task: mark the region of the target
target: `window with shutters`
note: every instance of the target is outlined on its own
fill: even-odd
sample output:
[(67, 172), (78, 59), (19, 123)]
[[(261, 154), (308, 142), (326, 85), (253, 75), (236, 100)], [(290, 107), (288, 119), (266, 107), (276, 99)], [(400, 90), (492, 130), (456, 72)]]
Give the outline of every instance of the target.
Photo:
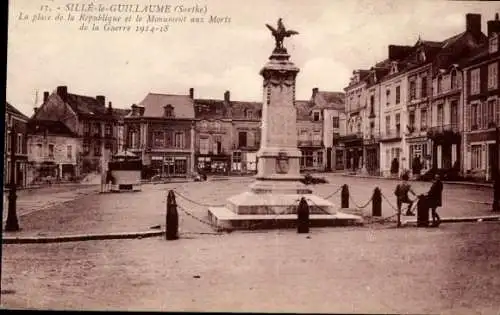
[(488, 90), (495, 89), (498, 87), (498, 63), (497, 62), (490, 64), (488, 67)]
[(458, 81), (457, 70), (452, 70), (451, 75), (450, 74), (451, 78), (450, 77), (451, 83), (450, 81), (451, 89), (453, 90), (457, 88), (458, 88)]
[(427, 128), (427, 110), (425, 109), (421, 109), (421, 115), (420, 130), (425, 131)]
[(415, 100), (416, 98), (416, 82), (413, 78), (413, 80), (409, 82), (409, 97), (410, 101)]
[(444, 124), (444, 117), (443, 108), (443, 104), (438, 104), (437, 109), (437, 126), (442, 127)]
[(471, 169), (473, 170), (477, 170), (482, 168), (482, 149), (481, 145), (471, 145)]
[(478, 120), (479, 114), (478, 112), (479, 104), (475, 103), (473, 104), (471, 104), (470, 113), (470, 130), (477, 130), (478, 128), (478, 124), (479, 118)]
[(209, 141), (208, 136), (203, 136), (205, 137), (201, 137), (199, 141), (200, 154), (205, 154), (203, 155), (209, 154)]
[(423, 76), (421, 80), (421, 97), (423, 98), (427, 97), (427, 84), (428, 80), (426, 76)]
[(248, 146), (247, 145), (247, 132), (243, 131), (238, 133), (238, 146), (239, 148)]
[(486, 107), (487, 116), (486, 114), (487, 122), (487, 128), (493, 128), (496, 126), (495, 122), (496, 110), (495, 105), (496, 107), (495, 100), (493, 99), (491, 100), (489, 100), (486, 104), (487, 109)]
[(478, 68), (471, 71), (470, 91), (471, 96), (472, 95), (479, 94), (480, 92), (480, 68)]
[(255, 133), (251, 131), (247, 133), (247, 141), (248, 139), (247, 143), (249, 147), (254, 147), (255, 145)]
[(387, 116), (386, 117), (386, 135), (390, 135), (390, 120), (391, 120), (389, 115)]

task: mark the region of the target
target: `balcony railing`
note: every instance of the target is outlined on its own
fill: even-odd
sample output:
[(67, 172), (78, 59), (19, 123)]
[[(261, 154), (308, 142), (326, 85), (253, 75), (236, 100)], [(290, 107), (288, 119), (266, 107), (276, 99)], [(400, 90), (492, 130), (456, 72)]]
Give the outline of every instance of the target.
[(428, 136), (440, 135), (446, 133), (458, 133), (459, 131), (459, 124), (457, 123), (452, 123), (454, 124), (449, 124), (430, 127), (428, 131)]
[(401, 129), (397, 128), (393, 129), (385, 129), (383, 133), (381, 135), (381, 140), (392, 140), (392, 139), (396, 140), (401, 138)]
[(345, 135), (339, 137), (338, 140), (341, 141), (347, 141), (362, 140), (363, 138), (363, 133), (361, 132), (355, 132), (357, 133), (352, 133)]
[(298, 140), (298, 146), (301, 147), (321, 147), (322, 145), (322, 140)]

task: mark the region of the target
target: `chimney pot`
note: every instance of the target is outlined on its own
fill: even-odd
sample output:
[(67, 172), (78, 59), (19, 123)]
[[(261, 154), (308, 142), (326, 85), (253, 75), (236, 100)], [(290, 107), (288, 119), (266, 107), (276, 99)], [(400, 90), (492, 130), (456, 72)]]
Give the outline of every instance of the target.
[(43, 95), (43, 102), (45, 103), (47, 100), (49, 96), (49, 92), (47, 91), (45, 91)]
[(487, 22), (487, 34), (489, 38), (493, 33), (500, 33), (500, 21), (498, 17), (498, 13), (495, 14), (495, 19)]
[(105, 107), (105, 96), (101, 95), (97, 95), (99, 96), (95, 96), (97, 97), (95, 98), (99, 105), (102, 105), (100, 106)]
[(65, 103), (67, 101), (68, 91), (67, 86), (58, 86), (56, 92), (57, 90), (57, 93)]
[(190, 88), (189, 91), (189, 95), (191, 99), (194, 99), (194, 88)]
[(225, 91), (224, 95), (224, 99), (226, 102), (230, 102), (230, 91)]

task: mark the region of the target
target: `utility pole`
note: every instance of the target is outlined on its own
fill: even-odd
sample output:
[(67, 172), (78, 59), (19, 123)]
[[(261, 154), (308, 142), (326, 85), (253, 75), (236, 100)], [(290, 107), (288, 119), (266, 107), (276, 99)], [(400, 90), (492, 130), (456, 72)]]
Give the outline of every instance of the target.
[(15, 128), (11, 128), (11, 132), (10, 137), (11, 137), (10, 160), (11, 161), (10, 168), (10, 182), (9, 186), (8, 207), (8, 214), (5, 227), (5, 231), (12, 232), (21, 230), (20, 229), (17, 216), (16, 207), (17, 194), (16, 196), (16, 162), (17, 140), (17, 134)]

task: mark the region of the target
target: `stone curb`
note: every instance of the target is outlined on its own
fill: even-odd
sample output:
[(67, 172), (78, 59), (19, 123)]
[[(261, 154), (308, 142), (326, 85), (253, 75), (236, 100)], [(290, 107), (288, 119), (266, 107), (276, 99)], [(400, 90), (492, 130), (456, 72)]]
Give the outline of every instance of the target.
[(124, 239), (144, 238), (151, 237), (156, 237), (165, 235), (165, 231), (148, 231), (146, 232), (122, 233), (98, 234), (93, 234), (71, 235), (61, 236), (39, 237), (34, 236), (32, 237), (2, 237), (2, 244), (29, 244), (52, 243), (72, 242), (79, 241), (101, 240)]
[[(493, 215), (489, 216), (484, 216), (462, 217), (455, 217), (443, 218), (441, 219), (441, 223), (452, 223), (473, 222), (483, 222), (500, 221), (500, 215)], [(417, 223), (417, 220), (409, 220), (401, 222), (405, 225), (409, 224), (413, 225)]]
[[(461, 185), (475, 186), (492, 188), (494, 184), (484, 183), (467, 182), (447, 181), (442, 181), (444, 184)], [(347, 177), (368, 178), (373, 179), (390, 180), (397, 181), (400, 179), (388, 177), (372, 176), (359, 175), (341, 174), (341, 176)]]

